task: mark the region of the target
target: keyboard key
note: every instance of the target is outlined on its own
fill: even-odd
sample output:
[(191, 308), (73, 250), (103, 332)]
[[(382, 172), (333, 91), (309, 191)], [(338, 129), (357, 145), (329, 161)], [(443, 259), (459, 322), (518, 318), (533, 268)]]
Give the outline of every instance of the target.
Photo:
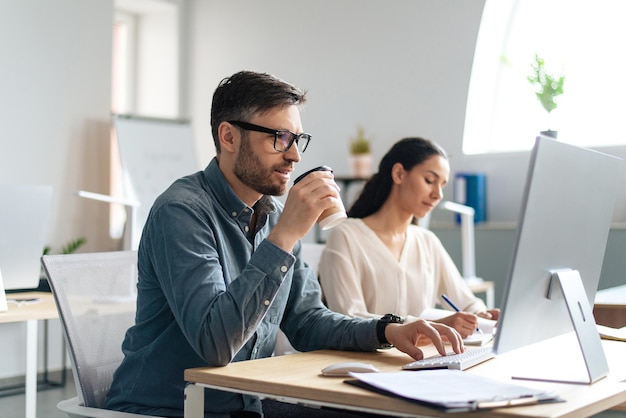
[(495, 356), (492, 347), (468, 348), (465, 352), (458, 354), (452, 352), (445, 356), (436, 356), (416, 361), (403, 365), (401, 369), (408, 370), (433, 369), (445, 368), (449, 369), (464, 370), (490, 359)]

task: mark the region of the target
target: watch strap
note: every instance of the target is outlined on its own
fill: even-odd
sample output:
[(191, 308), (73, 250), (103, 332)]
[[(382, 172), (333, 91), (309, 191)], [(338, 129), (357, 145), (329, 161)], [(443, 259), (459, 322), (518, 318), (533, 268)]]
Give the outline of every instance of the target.
[(394, 314), (386, 314), (378, 320), (376, 327), (376, 332), (378, 340), (382, 347), (380, 348), (388, 348), (394, 346), (389, 343), (385, 336), (385, 330), (388, 324), (393, 323), (399, 323), (401, 324), (405, 322), (401, 317)]

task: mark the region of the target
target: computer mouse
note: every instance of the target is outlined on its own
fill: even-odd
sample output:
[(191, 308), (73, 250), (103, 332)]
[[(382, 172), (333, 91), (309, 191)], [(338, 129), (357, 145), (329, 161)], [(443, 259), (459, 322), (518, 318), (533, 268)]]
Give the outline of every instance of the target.
[(376, 372), (380, 372), (377, 368), (371, 364), (362, 362), (340, 362), (328, 366), (321, 370), (324, 376), (349, 376), (349, 372), (361, 373)]

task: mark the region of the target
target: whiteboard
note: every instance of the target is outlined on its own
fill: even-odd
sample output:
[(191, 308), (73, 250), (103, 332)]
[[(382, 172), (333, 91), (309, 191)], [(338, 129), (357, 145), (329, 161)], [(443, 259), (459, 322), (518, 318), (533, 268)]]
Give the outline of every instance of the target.
[(130, 231), (133, 237), (132, 241), (138, 243), (140, 235), (154, 201), (164, 191), (177, 179), (195, 172), (199, 169), (196, 157), (191, 124), (185, 121), (167, 120), (116, 116), (114, 120), (115, 130), (120, 152), (120, 156), (123, 174), (124, 190), (126, 199), (138, 201), (140, 205), (136, 208)]

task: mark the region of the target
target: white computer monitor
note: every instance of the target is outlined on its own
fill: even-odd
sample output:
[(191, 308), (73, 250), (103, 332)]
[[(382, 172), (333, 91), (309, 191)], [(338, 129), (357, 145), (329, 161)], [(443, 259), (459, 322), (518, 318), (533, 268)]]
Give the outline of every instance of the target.
[(0, 187), (0, 249), (0, 267), (5, 290), (28, 290), (38, 288), (40, 280), (40, 261), (46, 242), (50, 218), (53, 193), (52, 185), (25, 185), (3, 184)]
[[(616, 157), (591, 150), (570, 145), (544, 137), (538, 137), (531, 155), (521, 208), (514, 251), (503, 296), (494, 347), (497, 355), (570, 333), (574, 344), (561, 347), (565, 351), (580, 350), (585, 375), (571, 380), (560, 375), (553, 375), (550, 367), (564, 357), (563, 352), (543, 353), (548, 361), (540, 371), (531, 367), (535, 359), (527, 358), (514, 373), (514, 377), (556, 381), (574, 381), (582, 383), (591, 383), (606, 375), (608, 368), (591, 309), (599, 281), (606, 244), (612, 219), (622, 160)], [(555, 372), (564, 368), (554, 367)]]

